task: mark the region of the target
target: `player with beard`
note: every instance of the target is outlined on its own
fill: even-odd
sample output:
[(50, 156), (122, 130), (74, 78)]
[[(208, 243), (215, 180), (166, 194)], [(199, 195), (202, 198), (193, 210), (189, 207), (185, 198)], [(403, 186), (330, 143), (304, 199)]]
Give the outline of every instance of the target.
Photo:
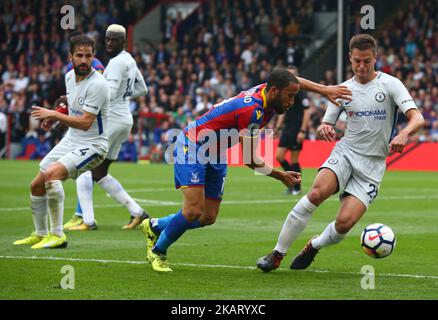
[[(301, 178), (299, 173), (289, 171), (285, 172), (272, 168), (255, 156), (257, 141), (258, 129), (263, 128), (275, 114), (282, 114), (291, 106), (297, 93), (301, 89), (318, 92), (325, 95), (332, 101), (340, 97), (348, 98), (349, 91), (344, 87), (326, 87), (304, 79), (298, 79), (285, 68), (276, 69), (269, 75), (267, 83), (261, 84), (237, 95), (218, 104), (207, 113), (188, 125), (178, 136), (175, 143), (174, 156), (176, 160), (174, 166), (175, 188), (181, 188), (183, 196), (183, 206), (177, 213), (169, 215), (163, 218), (153, 219), (149, 218), (144, 220), (141, 225), (141, 229), (145, 233), (147, 242), (147, 259), (152, 265), (153, 270), (160, 272), (168, 272), (173, 270), (169, 266), (166, 258), (167, 250), (186, 230), (203, 227), (214, 223), (218, 214), (224, 190), (224, 186), (227, 169), (227, 164), (224, 156), (229, 147), (240, 142), (244, 154), (245, 163), (248, 167), (278, 180), (288, 187), (300, 182)], [(209, 154), (206, 159), (202, 153), (205, 146), (214, 136), (219, 139), (214, 142), (220, 144), (219, 152), (213, 156)], [(236, 137), (231, 136), (231, 143), (227, 140), (223, 147), (219, 140), (224, 131), (236, 130)]]
[(133, 229), (149, 216), (129, 195), (124, 189), (118, 180), (108, 173), (108, 169), (113, 161), (117, 159), (122, 143), (127, 140), (132, 129), (133, 119), (129, 107), (130, 98), (134, 98), (147, 94), (148, 90), (142, 75), (138, 69), (135, 61), (129, 53), (124, 50), (126, 39), (126, 29), (120, 25), (113, 24), (108, 27), (106, 32), (105, 43), (106, 52), (110, 60), (103, 74), (109, 85), (111, 97), (108, 124), (108, 140), (109, 149), (105, 160), (97, 167), (90, 171), (83, 174), (77, 181), (77, 194), (83, 217), (83, 221), (77, 217), (72, 218), (76, 223), (69, 222), (64, 226), (66, 230), (97, 230), (94, 214), (92, 193), (94, 181), (100, 186), (114, 199), (129, 210), (131, 218), (130, 222), (121, 228), (126, 229)]
[[(51, 128), (49, 124), (58, 121), (69, 127), (65, 136), (43, 159), (40, 163), (40, 170), (31, 184), (31, 208), (35, 230), (29, 237), (15, 241), (13, 245), (31, 245), (32, 249), (55, 248), (65, 248), (67, 244), (67, 238), (63, 231), (62, 225), (65, 195), (62, 182), (68, 178), (74, 179), (87, 170), (91, 170), (100, 164), (106, 156), (108, 150), (107, 137), (107, 121), (109, 110), (110, 93), (108, 85), (103, 76), (91, 67), (95, 49), (94, 41), (89, 37), (82, 35), (72, 39), (70, 45), (70, 58), (73, 64), (73, 70), (66, 74), (65, 79), (68, 108), (68, 114), (62, 113), (37, 106), (33, 106), (31, 116), (38, 120), (43, 120), (42, 125), (44, 129)], [(50, 214), (51, 229), (48, 233), (47, 210)]]

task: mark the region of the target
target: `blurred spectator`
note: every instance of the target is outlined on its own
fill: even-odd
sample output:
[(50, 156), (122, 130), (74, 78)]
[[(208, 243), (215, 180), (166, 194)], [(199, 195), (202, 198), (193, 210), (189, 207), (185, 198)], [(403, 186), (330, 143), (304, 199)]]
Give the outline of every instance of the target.
[(122, 144), (120, 152), (118, 158), (119, 161), (130, 161), (137, 162), (137, 147), (134, 140), (134, 135), (130, 134), (127, 141), (126, 141)]
[(30, 159), (32, 160), (37, 159), (41, 159), (47, 155), (51, 149), (51, 147), (50, 143), (46, 137), (45, 132), (43, 131), (38, 131), (38, 138), (35, 142), (35, 151), (30, 155)]
[[(225, 0), (221, 1), (202, 1), (196, 12), (197, 23), (189, 27), (185, 26), (180, 13), (170, 14), (165, 13), (162, 23), (163, 37), (158, 45), (148, 44), (141, 48), (134, 46), (133, 55), (149, 87), (149, 95), (131, 102), (130, 107), (135, 119), (141, 112), (151, 112), (171, 116), (169, 122), (156, 128), (152, 125), (143, 125), (136, 137), (142, 141), (141, 150), (145, 146), (159, 158), (162, 136), (166, 128), (183, 127), (190, 121), (211, 109), (214, 104), (264, 81), (274, 67), (294, 64), (300, 67), (304, 59), (304, 48), (309, 44), (307, 35), (312, 33), (313, 19), (315, 11), (336, 11), (336, 2), (328, 0), (295, 1), (289, 0), (274, 1), (270, 0), (244, 1)], [(58, 96), (64, 93), (63, 66), (67, 64), (69, 33), (59, 28), (56, 22), (62, 1), (46, 1), (27, 0), (23, 1), (5, 1), (0, 3), (0, 108), (11, 115), (11, 138), (16, 148), (29, 129), (29, 112), (32, 105), (50, 106)], [(420, 109), (429, 120), (420, 134), (420, 141), (436, 141), (438, 102), (438, 28), (433, 15), (438, 11), (438, 4), (434, 0), (416, 1), (409, 4), (409, 10), (399, 10), (393, 19), (392, 25), (381, 33), (378, 41), (380, 46), (376, 69), (396, 76), (408, 87)], [(154, 1), (131, 0), (105, 2), (94, 0), (75, 2), (78, 31), (86, 33), (97, 40), (97, 58), (104, 60), (102, 53), (105, 28), (108, 24), (118, 22), (126, 27), (144, 13), (144, 7), (154, 5)], [(311, 109), (312, 126), (308, 138), (314, 139), (314, 133), (321, 120), (328, 101), (312, 94)], [(336, 72), (330, 69), (325, 71), (322, 79), (312, 79), (328, 85), (337, 84)], [(53, 132), (49, 139), (55, 143), (61, 136)], [(346, 65), (346, 78), (352, 77), (350, 66)], [(401, 116), (397, 127), (402, 128), (405, 122)], [(179, 31), (184, 27), (184, 33), (180, 38)]]

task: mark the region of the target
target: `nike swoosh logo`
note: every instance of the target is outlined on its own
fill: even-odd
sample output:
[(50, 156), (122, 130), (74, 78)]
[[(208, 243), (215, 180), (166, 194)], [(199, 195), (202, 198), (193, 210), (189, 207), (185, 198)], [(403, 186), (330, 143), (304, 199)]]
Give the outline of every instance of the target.
[(346, 104), (344, 105), (348, 105), (351, 101), (348, 101), (344, 103)]
[(378, 234), (374, 236), (371, 236), (371, 234), (368, 238), (369, 241), (373, 241), (374, 240), (380, 236), (384, 235), (386, 233), (382, 233)]
[(47, 243), (44, 245), (45, 249), (46, 247), (50, 247), (52, 245), (56, 243), (56, 241), (52, 241)]

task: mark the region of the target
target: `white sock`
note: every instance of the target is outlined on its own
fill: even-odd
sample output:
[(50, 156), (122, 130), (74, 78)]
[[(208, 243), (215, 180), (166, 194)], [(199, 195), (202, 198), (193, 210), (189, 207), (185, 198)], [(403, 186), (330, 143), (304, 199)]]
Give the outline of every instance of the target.
[(76, 179), (76, 187), (78, 199), (82, 210), (82, 215), (84, 223), (91, 226), (95, 223), (95, 220), (93, 204), (93, 182), (92, 175), (91, 171), (87, 171), (82, 174)]
[(335, 221), (333, 221), (327, 226), (321, 235), (316, 238), (312, 240), (312, 245), (315, 249), (319, 249), (323, 247), (329, 246), (340, 242), (341, 241), (345, 238), (346, 234), (344, 234), (338, 233), (335, 227)]
[(139, 216), (143, 213), (143, 209), (132, 199), (124, 189), (118, 180), (117, 180), (108, 173), (106, 176), (97, 182), (104, 190), (106, 190), (109, 195), (118, 202), (127, 208), (132, 216)]
[(64, 205), (65, 193), (62, 185), (62, 181), (58, 180), (54, 180), (45, 183), (45, 186), (47, 194), (49, 211), (50, 215), (51, 229), (51, 233), (55, 235), (60, 237), (64, 236), (62, 222), (63, 224)]
[(296, 239), (300, 233), (304, 230), (308, 223), (310, 219), (313, 212), (317, 207), (308, 200), (307, 196), (303, 196), (288, 215), (284, 223), (281, 231), (279, 235), (277, 243), (274, 249), (281, 253), (285, 254), (291, 245)]
[(31, 193), (30, 197), (31, 201), (31, 206), (32, 216), (35, 228), (37, 235), (42, 237), (48, 235), (47, 213), (47, 209), (48, 205), (47, 200), (47, 195), (41, 196), (33, 196)]

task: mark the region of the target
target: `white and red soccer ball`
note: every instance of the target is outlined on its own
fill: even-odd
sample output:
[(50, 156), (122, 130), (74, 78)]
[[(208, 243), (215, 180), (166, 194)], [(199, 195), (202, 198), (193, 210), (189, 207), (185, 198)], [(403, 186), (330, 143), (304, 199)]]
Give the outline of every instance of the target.
[(373, 223), (375, 224), (368, 225), (363, 231), (361, 235), (361, 244), (362, 248), (366, 254), (374, 258), (383, 258), (389, 256), (393, 251), (396, 245), (396, 239), (394, 234), (391, 228), (383, 224), (379, 223)]

